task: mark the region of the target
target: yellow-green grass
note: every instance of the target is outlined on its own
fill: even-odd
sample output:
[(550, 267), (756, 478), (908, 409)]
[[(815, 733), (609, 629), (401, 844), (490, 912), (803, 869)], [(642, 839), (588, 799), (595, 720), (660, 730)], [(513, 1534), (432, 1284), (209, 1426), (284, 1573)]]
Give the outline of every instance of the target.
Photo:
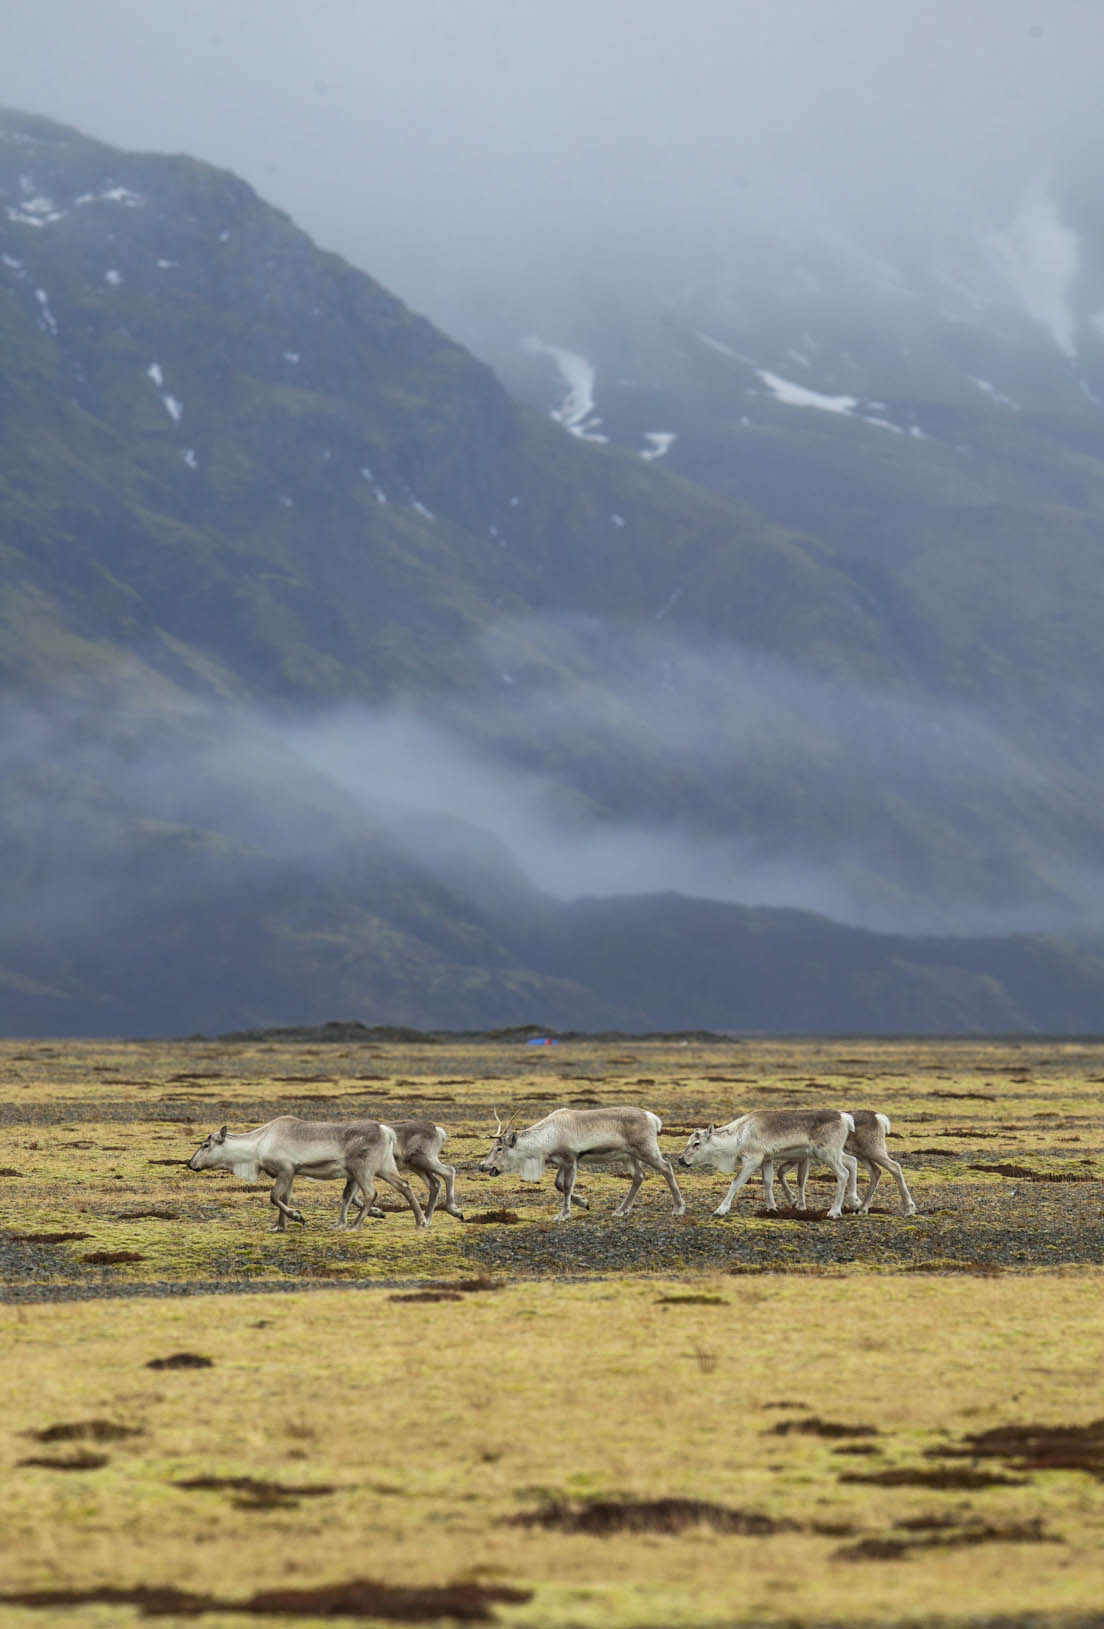
[[(822, 1104), (884, 1109), (895, 1122), (891, 1149), (902, 1159), (921, 1214), (912, 1223), (898, 1216), (895, 1185), (883, 1178), (877, 1214), (835, 1234), (761, 1220), (758, 1182), (741, 1195), (727, 1224), (710, 1218), (728, 1180), (711, 1173), (680, 1173), (690, 1210), (682, 1241), (671, 1231), (670, 1201), (660, 1179), (648, 1177), (635, 1216), (634, 1268), (646, 1267), (641, 1229), (666, 1229), (653, 1268), (717, 1264), (725, 1250), (769, 1268), (827, 1250), (863, 1266), (993, 1263), (1001, 1229), (1038, 1210), (1042, 1223), (1008, 1251), (1006, 1265), (1041, 1266), (1094, 1258), (1091, 1248), (1070, 1250), (1071, 1225), (1051, 1241), (1047, 1219), (1099, 1216), (1104, 1143), (1099, 1107), (1104, 1047), (1082, 1043), (864, 1042), (749, 1042), (724, 1046), (581, 1042), (539, 1049), (513, 1044), (395, 1046), (257, 1043), (0, 1043), (0, 1120), (3, 1132), (0, 1173), (1, 1234), (80, 1233), (83, 1237), (38, 1245), (25, 1260), (26, 1276), (55, 1285), (438, 1277), (469, 1272), (491, 1233), (439, 1213), (428, 1237), (398, 1213), (346, 1236), (335, 1234), (338, 1185), (300, 1180), (295, 1193), (308, 1225), (273, 1236), (266, 1182), (251, 1185), (224, 1173), (190, 1173), (183, 1164), (207, 1132), (225, 1121), (240, 1129), (288, 1111), (321, 1118), (430, 1116), (450, 1128), (445, 1156), (459, 1165), (458, 1189), (469, 1219), (504, 1206), (522, 1219), (518, 1230), (492, 1252), (494, 1269), (525, 1271), (561, 1247), (545, 1238), (555, 1207), (549, 1178), (537, 1186), (478, 1172), (499, 1112), (526, 1121), (563, 1102), (644, 1103), (665, 1119), (662, 1144), (673, 1157), (691, 1127), (751, 1108)], [(580, 1185), (595, 1207), (572, 1222), (584, 1254), (574, 1267), (588, 1271), (625, 1178), (587, 1172)], [(122, 1252), (141, 1259), (90, 1263), (87, 1256)], [(1016, 1180), (1017, 1169), (1062, 1182)]]
[[(0, 1573), (5, 1591), (169, 1584), (232, 1601), (280, 1584), (308, 1586), (368, 1576), (390, 1583), (514, 1582), (534, 1591), (529, 1603), (496, 1608), (502, 1624), (623, 1626), (961, 1618), (1096, 1609), (1104, 1595), (1104, 1509), (1099, 1482), (1082, 1470), (1030, 1472), (1020, 1484), (962, 1491), (841, 1482), (854, 1468), (963, 1464), (925, 1456), (997, 1424), (1078, 1424), (1104, 1413), (1104, 1304), (1100, 1273), (1085, 1271), (1017, 1278), (700, 1278), (688, 1302), (686, 1282), (525, 1283), (438, 1302), (395, 1301), (387, 1290), (0, 1307), (0, 1417), (6, 1471), (0, 1483)], [(795, 1525), (765, 1536), (720, 1535), (701, 1525), (674, 1536), (571, 1534), (508, 1522), (549, 1502), (601, 1499), (693, 1498)], [(1052, 1542), (985, 1542), (915, 1548), (897, 1560), (846, 1560), (837, 1553), (866, 1538), (1033, 1527)], [(37, 1442), (32, 1432), (101, 1420), (138, 1433), (100, 1446), (108, 1462), (88, 1471), (18, 1464), (29, 1457), (64, 1459), (91, 1441)], [(178, 1484), (205, 1477), (334, 1489), (321, 1497), (291, 1493), (273, 1508), (232, 1488), (186, 1489)], [(877, 1436), (837, 1439), (773, 1429), (808, 1417), (876, 1429)], [(64, 1622), (132, 1622), (130, 1608), (74, 1608)], [(209, 1369), (152, 1370), (148, 1362), (184, 1350), (211, 1359)], [(7, 1607), (1, 1621), (42, 1625), (53, 1614)], [(951, 1528), (902, 1528), (914, 1519), (951, 1520)], [(858, 1442), (876, 1451), (860, 1459), (837, 1451)]]
[[(0, 1260), (10, 1287), (0, 1311), (0, 1423), (7, 1471), (0, 1486), (0, 1589), (168, 1585), (239, 1601), (270, 1584), (320, 1585), (368, 1575), (390, 1584), (515, 1581), (535, 1592), (529, 1604), (496, 1606), (500, 1623), (594, 1626), (951, 1619), (1096, 1608), (1104, 1595), (1101, 1483), (1087, 1470), (1018, 1471), (997, 1461), (928, 1458), (927, 1449), (964, 1446), (963, 1434), (1018, 1422), (1083, 1425), (1104, 1415), (1102, 1046), (1081, 1043), (751, 1042), (720, 1046), (586, 1041), (542, 1049), (500, 1044), (0, 1042)], [(568, 1101), (645, 1104), (664, 1116), (663, 1147), (674, 1155), (690, 1127), (756, 1107), (830, 1104), (886, 1110), (920, 1215), (902, 1219), (888, 1178), (875, 1216), (835, 1223), (763, 1220), (758, 1184), (740, 1197), (727, 1223), (710, 1217), (728, 1178), (680, 1172), (690, 1212), (676, 1223), (663, 1182), (651, 1175), (629, 1223), (610, 1222), (625, 1178), (586, 1172), (592, 1211), (555, 1225), (552, 1187), (477, 1172), (498, 1112), (528, 1120)], [(210, 1128), (251, 1126), (284, 1111), (320, 1117), (427, 1115), (447, 1125), (466, 1222), (440, 1214), (426, 1233), (398, 1210), (352, 1234), (335, 1233), (339, 1185), (299, 1182), (295, 1194), (309, 1225), (271, 1234), (267, 1186), (183, 1165)], [(783, 1525), (774, 1533), (580, 1534), (507, 1523), (550, 1504), (698, 1498)], [(962, 1489), (840, 1481), (849, 1471), (969, 1465), (1023, 1478), (1022, 1484)], [(204, 1475), (337, 1491), (275, 1498), (175, 1485)], [(118, 1441), (39, 1442), (27, 1433), (98, 1420), (137, 1431)], [(809, 1418), (876, 1427), (877, 1436), (839, 1439), (771, 1428)], [(117, 1604), (71, 1608), (75, 1624), (131, 1622), (133, 1609)], [(150, 1370), (149, 1360), (185, 1350), (213, 1359), (210, 1369)], [(882, 1539), (907, 1551), (893, 1559), (848, 1559), (837, 1552)], [(106, 1457), (95, 1470), (18, 1464), (91, 1451)], [(0, 1605), (0, 1622), (41, 1625), (52, 1612)], [(436, 1284), (458, 1299), (391, 1300)], [(474, 1219), (502, 1206), (520, 1220), (481, 1227)], [(487, 1273), (503, 1287), (461, 1289)], [(199, 1286), (253, 1293), (183, 1294)], [(979, 1165), (1062, 1179), (1036, 1181)], [(50, 1244), (34, 1235), (85, 1234)]]

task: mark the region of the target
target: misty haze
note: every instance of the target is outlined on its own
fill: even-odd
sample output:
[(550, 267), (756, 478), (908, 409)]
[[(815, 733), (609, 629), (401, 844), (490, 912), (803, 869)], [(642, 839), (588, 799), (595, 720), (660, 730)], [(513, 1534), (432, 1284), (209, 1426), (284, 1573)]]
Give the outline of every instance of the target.
[[(535, 1020), (587, 1027), (1092, 1028), (1104, 986), (1104, 863), (1100, 515), (1104, 510), (1104, 218), (1098, 200), (1100, 14), (1093, 4), (689, 4), (517, 6), (195, 5), (184, 17), (120, 0), (96, 10), (55, 0), (0, 25), (0, 303), (7, 367), (0, 516), (4, 561), (0, 831), (8, 856), (0, 947), (0, 1025), (10, 1033), (227, 1028), (348, 1016), (460, 1027)], [(777, 957), (793, 990), (749, 995), (748, 971)]]

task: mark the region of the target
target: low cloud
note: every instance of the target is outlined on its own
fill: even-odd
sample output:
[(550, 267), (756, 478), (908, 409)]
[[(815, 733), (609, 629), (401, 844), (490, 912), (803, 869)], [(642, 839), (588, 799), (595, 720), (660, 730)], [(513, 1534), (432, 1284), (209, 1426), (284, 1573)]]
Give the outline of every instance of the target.
[(820, 677), (736, 648), (582, 618), (504, 623), (483, 644), (485, 685), (466, 694), (281, 717), (261, 708), (194, 708), (172, 718), (136, 711), (131, 700), (86, 711), (74, 704), (37, 709), (9, 704), (0, 752), (9, 900), (0, 946), (28, 932), (96, 934), (109, 921), (192, 897), (205, 878), (262, 863), (333, 880), (366, 842), (482, 903), (533, 890), (558, 898), (674, 891), (703, 898), (813, 910), (842, 921), (900, 932), (1094, 931), (1104, 919), (1104, 889), (1093, 857), (1099, 850), (1099, 772), (1015, 746), (997, 722), (969, 709)]

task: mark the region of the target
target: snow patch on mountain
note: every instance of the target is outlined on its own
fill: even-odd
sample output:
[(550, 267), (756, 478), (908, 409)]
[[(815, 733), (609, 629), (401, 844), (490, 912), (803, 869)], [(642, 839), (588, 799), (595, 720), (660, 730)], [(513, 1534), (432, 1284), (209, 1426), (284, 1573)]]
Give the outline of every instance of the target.
[(849, 416), (859, 404), (858, 398), (848, 395), (831, 396), (805, 387), (766, 370), (756, 368), (756, 374), (778, 400), (786, 405), (815, 409)]
[(602, 420), (594, 415), (595, 400), (594, 391), (596, 373), (592, 364), (581, 355), (550, 344), (535, 336), (529, 336), (522, 341), (524, 350), (533, 354), (547, 355), (554, 361), (567, 388), (567, 393), (558, 408), (553, 409), (550, 416), (572, 434), (584, 440), (596, 442), (608, 442), (608, 436), (597, 432)]
[(667, 454), (677, 437), (675, 432), (659, 431), (644, 432), (644, 438), (647, 445), (638, 455), (645, 461), (652, 461), (663, 457)]
[(971, 377), (971, 382), (989, 398), (994, 404), (1003, 406), (1015, 411), (1020, 411), (1020, 404), (1012, 398), (1000, 391), (988, 381), (977, 377)]
[(48, 293), (43, 288), (36, 288), (34, 292), (40, 309), (39, 325), (52, 335), (56, 336), (58, 332), (58, 325), (50, 307)]
[(738, 352), (726, 344), (703, 332), (698, 331), (695, 336), (701, 343), (718, 353), (737, 360), (744, 360)]
[[(29, 173), (19, 176), (21, 202), (6, 206), (6, 214), (9, 221), (39, 229), (65, 219), (70, 209), (59, 204), (49, 195), (38, 192), (33, 178)], [(132, 208), (143, 206), (145, 200), (141, 195), (129, 189), (120, 187), (107, 187), (96, 193), (83, 193), (73, 199), (72, 207), (80, 207), (99, 202), (121, 203)]]

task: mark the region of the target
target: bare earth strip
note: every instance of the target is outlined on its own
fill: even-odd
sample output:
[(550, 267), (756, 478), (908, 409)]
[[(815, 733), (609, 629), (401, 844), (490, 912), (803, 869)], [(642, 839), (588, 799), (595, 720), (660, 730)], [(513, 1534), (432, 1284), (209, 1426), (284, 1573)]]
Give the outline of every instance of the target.
[[(1104, 1131), (1099, 1110), (1104, 1047), (1085, 1043), (747, 1042), (709, 1048), (638, 1042), (417, 1047), (252, 1043), (0, 1043), (0, 1267), (4, 1282), (0, 1321), (0, 1623), (178, 1622), (481, 1621), (513, 1625), (933, 1623), (1090, 1624), (1104, 1601)], [(742, 1195), (727, 1222), (710, 1217), (727, 1180), (696, 1172), (684, 1183), (690, 1214), (674, 1221), (663, 1185), (651, 1176), (629, 1221), (609, 1221), (625, 1179), (611, 1170), (581, 1178), (592, 1211), (554, 1225), (552, 1188), (475, 1172), (499, 1109), (529, 1119), (571, 1100), (642, 1103), (664, 1116), (663, 1147), (674, 1155), (690, 1127), (758, 1106), (876, 1107), (887, 1111), (919, 1215), (900, 1218), (891, 1183), (868, 1218), (764, 1218), (759, 1187)], [(425, 1234), (398, 1210), (352, 1234), (334, 1233), (339, 1184), (299, 1182), (305, 1229), (270, 1235), (266, 1185), (184, 1169), (184, 1160), (215, 1125), (249, 1126), (282, 1111), (325, 1117), (427, 1115), (447, 1125), (466, 1221), (439, 1215)]]

